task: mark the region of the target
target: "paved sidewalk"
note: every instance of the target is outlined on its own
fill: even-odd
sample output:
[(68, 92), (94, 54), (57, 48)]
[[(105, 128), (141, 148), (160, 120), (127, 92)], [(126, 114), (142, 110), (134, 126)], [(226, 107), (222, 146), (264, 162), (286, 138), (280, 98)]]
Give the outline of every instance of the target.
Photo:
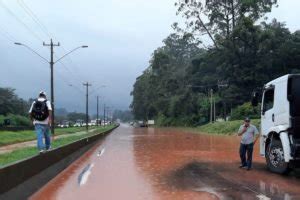
[[(13, 144), (0, 147), (0, 154), (8, 153), (14, 151), (14, 150), (26, 147), (31, 147), (36, 146), (36, 140), (31, 140), (33, 141), (29, 141)], [(55, 139), (64, 138), (72, 136), (77, 136), (86, 134), (86, 131), (81, 131), (79, 132), (66, 134), (55, 136)], [(92, 129), (87, 132), (92, 132), (96, 130), (97, 129)]]

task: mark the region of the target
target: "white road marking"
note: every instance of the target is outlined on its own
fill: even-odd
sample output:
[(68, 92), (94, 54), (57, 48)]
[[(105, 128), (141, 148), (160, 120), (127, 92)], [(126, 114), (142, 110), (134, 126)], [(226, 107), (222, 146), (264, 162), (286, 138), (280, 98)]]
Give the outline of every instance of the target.
[(257, 194), (257, 198), (260, 200), (270, 200), (272, 199), (268, 197), (263, 194), (259, 194), (258, 196)]
[(91, 170), (94, 166), (94, 164), (88, 164), (90, 165), (86, 166), (80, 174), (78, 178), (79, 187), (80, 186), (81, 186), (85, 184), (87, 183), (85, 182), (87, 182), (90, 175), (91, 174)]
[(104, 148), (100, 151), (98, 151), (97, 156), (100, 157), (104, 154), (105, 150), (105, 148)]
[(205, 192), (215, 196), (216, 197), (221, 200), (225, 198), (221, 195), (222, 194), (217, 193), (215, 188), (205, 187), (201, 187), (203, 188), (195, 188), (192, 190), (199, 192)]

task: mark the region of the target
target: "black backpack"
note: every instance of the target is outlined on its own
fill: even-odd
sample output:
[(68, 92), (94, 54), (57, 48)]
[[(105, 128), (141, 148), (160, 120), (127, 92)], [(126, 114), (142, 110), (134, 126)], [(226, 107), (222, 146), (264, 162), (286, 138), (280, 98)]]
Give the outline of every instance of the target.
[(43, 121), (47, 119), (49, 115), (49, 113), (47, 105), (47, 100), (41, 101), (36, 100), (34, 103), (31, 114), (34, 119), (39, 121)]

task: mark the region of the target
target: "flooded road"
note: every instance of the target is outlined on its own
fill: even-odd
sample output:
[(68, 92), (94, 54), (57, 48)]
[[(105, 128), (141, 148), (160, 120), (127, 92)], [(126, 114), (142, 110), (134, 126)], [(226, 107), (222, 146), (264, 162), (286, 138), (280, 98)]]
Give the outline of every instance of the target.
[(263, 199), (280, 199), (289, 200), (300, 199), (300, 178), (295, 175), (283, 176), (268, 172), (263, 158), (258, 156), (258, 146), (255, 146), (253, 170), (249, 171), (238, 168), (239, 164), (238, 150), (239, 144), (239, 138), (235, 136), (215, 136), (190, 133), (176, 129), (135, 128), (125, 125), (121, 126), (87, 152), (80, 158), (32, 196), (31, 200), (50, 199), (72, 200), (77, 199), (131, 200), (138, 199), (145, 200), (167, 199), (178, 200), (185, 199), (189, 200), (198, 199), (219, 200), (240, 199), (246, 200)]

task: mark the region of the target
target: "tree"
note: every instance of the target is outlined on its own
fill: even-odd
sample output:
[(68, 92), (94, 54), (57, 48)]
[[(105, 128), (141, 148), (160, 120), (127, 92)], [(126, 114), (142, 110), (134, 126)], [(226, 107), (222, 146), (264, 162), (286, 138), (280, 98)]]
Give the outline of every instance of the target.
[(229, 30), (229, 35), (224, 37), (214, 32), (214, 38), (219, 46), (208, 49), (199, 49), (199, 41), (191, 34), (172, 34), (164, 40), (164, 45), (156, 49), (153, 54), (148, 67), (136, 81), (132, 92), (133, 100), (131, 105), (132, 111), (136, 119), (156, 119), (160, 125), (194, 125), (209, 121), (210, 115), (210, 101), (209, 92), (211, 88), (215, 92), (213, 97), (216, 104), (216, 116), (224, 118), (230, 114), (230, 110), (250, 101), (252, 92), (263, 87), (263, 85), (273, 79), (286, 74), (300, 72), (300, 31), (292, 33), (286, 28), (284, 23), (274, 20), (270, 23), (263, 22), (259, 24), (255, 23), (258, 17), (269, 11), (275, 1), (267, 1), (265, 6), (259, 1), (245, 1), (239, 5), (241, 10), (236, 17), (234, 28)]
[[(210, 0), (179, 0), (174, 4), (177, 8), (177, 15), (181, 14), (186, 20), (185, 24), (187, 30), (195, 34), (201, 34), (199, 35), (207, 34), (212, 41), (215, 47), (219, 46), (215, 36), (223, 37), (229, 39), (230, 35), (234, 30), (236, 26), (240, 21), (242, 19), (246, 17), (253, 21), (256, 21), (262, 17), (265, 13), (270, 12), (273, 6), (277, 4), (277, 0)], [(174, 29), (181, 30), (178, 26), (178, 23), (174, 23)]]
[(78, 120), (84, 120), (86, 119), (86, 115), (87, 114), (83, 113), (72, 112), (67, 115), (67, 119), (74, 122)]
[(120, 110), (115, 110), (113, 114), (113, 120), (119, 119), (123, 122), (128, 122), (133, 120), (133, 116), (131, 111), (127, 110), (124, 111)]
[(29, 108), (30, 105), (25, 101), (17, 96), (15, 93), (15, 89), (9, 88), (0, 88), (0, 115), (16, 114), (19, 115), (27, 115)]

